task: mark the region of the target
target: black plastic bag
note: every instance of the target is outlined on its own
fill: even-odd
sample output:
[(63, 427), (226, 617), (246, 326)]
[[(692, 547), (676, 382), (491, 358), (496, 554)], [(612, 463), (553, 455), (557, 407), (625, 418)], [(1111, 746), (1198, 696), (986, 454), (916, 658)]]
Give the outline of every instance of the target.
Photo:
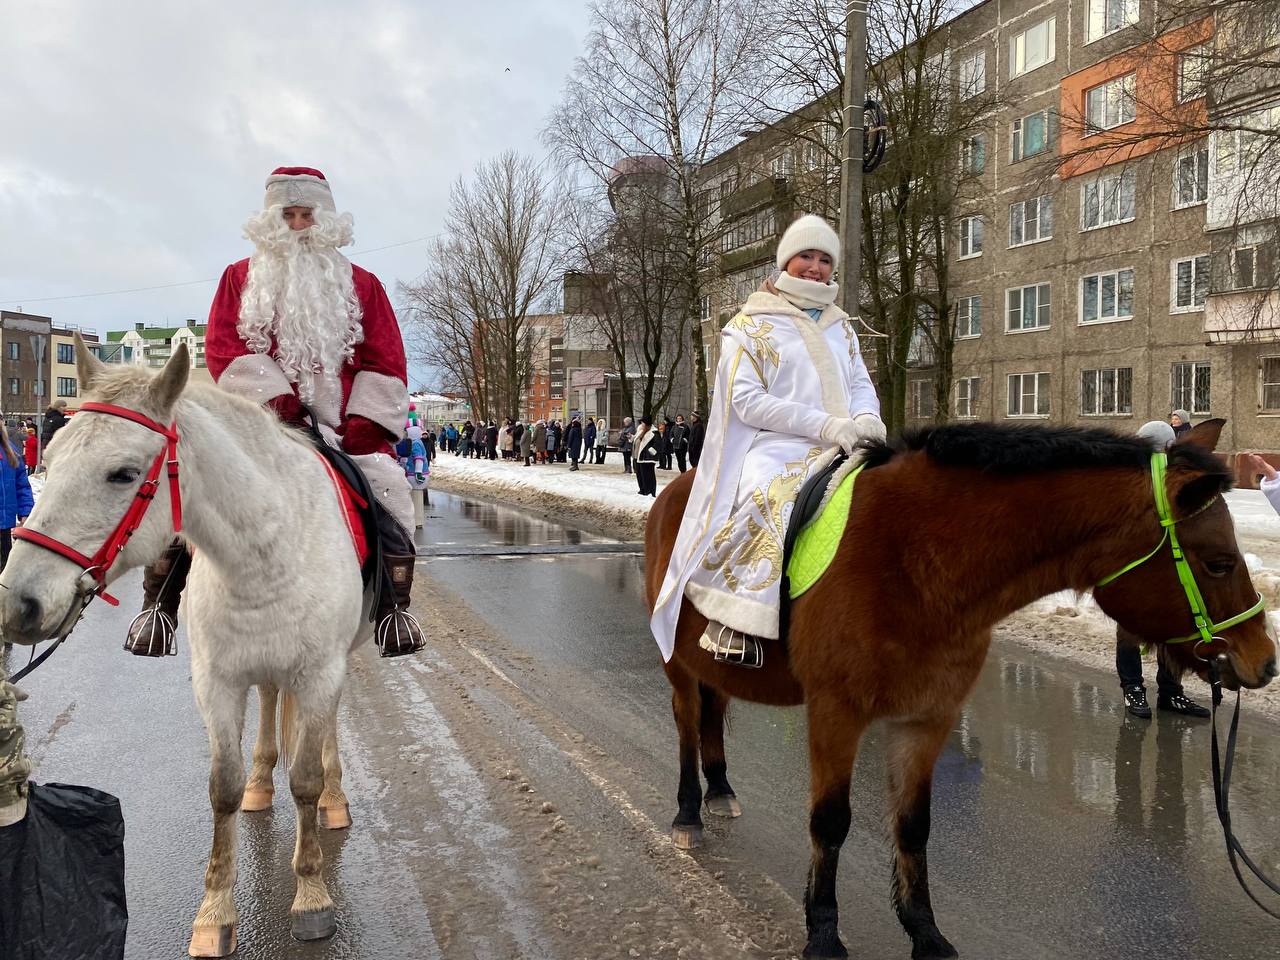
[(93, 788), (52, 783), (40, 785), (31, 782), (25, 819), (0, 830), (0, 960), (120, 960), (124, 953), (128, 917), (124, 880), (124, 825), (118, 798)]

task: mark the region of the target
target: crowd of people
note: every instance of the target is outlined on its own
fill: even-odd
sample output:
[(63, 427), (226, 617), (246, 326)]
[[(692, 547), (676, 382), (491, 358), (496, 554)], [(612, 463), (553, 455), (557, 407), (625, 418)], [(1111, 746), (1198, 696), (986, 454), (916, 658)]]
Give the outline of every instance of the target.
[(559, 419), (539, 419), (530, 423), (508, 417), (500, 424), (494, 420), (443, 424), (423, 436), (429, 441), (428, 456), (433, 460), (440, 451), (464, 458), (517, 461), (529, 466), (568, 462), (570, 471), (578, 471), (581, 465), (605, 465), (608, 452), (616, 451), (622, 459), (623, 473), (636, 475), (640, 495), (656, 496), (656, 469), (683, 471), (698, 465), (706, 433), (702, 416), (695, 412), (687, 422), (683, 414), (666, 417), (655, 425), (651, 417), (641, 417), (638, 424), (630, 417), (625, 417), (617, 431), (611, 431), (604, 417), (572, 415), (566, 422)]

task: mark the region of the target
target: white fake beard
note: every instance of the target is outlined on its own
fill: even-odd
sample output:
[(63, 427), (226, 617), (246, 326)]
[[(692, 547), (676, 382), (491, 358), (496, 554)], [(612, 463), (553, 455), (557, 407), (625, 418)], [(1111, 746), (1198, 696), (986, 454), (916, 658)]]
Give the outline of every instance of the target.
[(282, 207), (273, 205), (245, 223), (244, 234), (255, 246), (240, 304), (238, 333), (255, 353), (270, 353), (275, 339), (274, 357), (287, 378), (298, 386), (299, 396), (305, 404), (315, 400), (317, 383), (328, 378), (337, 379), (343, 366), (353, 358), (355, 346), (363, 339), (362, 310), (354, 288), (351, 262), (337, 249), (352, 242), (352, 217), (318, 209), (314, 210), (315, 225), (303, 230), (293, 230), (283, 218)]

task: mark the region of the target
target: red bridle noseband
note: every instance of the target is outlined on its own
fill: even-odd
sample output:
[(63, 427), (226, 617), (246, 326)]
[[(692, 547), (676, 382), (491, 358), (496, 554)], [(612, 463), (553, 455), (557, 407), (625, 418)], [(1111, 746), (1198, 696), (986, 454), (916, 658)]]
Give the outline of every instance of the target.
[(129, 420), (164, 436), (167, 441), (165, 448), (157, 455), (124, 515), (102, 546), (90, 558), (62, 542), (26, 527), (15, 529), (13, 539), (26, 541), (51, 551), (81, 567), (94, 584), (93, 588), (84, 592), (82, 610), (94, 596), (100, 596), (114, 606), (120, 602), (105, 591), (106, 575), (133, 534), (139, 527), (159, 487), (161, 470), (167, 466), (174, 528), (176, 533), (182, 530), (181, 502), (178, 478), (177, 444), (179, 439), (175, 422), (166, 427), (135, 411), (111, 404), (87, 402), (81, 405), (78, 414), (101, 413)]

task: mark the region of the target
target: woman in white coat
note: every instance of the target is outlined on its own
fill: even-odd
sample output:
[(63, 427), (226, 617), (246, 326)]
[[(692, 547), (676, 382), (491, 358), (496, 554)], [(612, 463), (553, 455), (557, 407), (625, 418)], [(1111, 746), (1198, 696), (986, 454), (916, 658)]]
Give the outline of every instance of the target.
[(776, 261), (782, 273), (774, 283), (753, 294), (722, 332), (720, 360), (703, 450), (682, 523), (650, 624), (665, 660), (670, 658), (683, 596), (709, 621), (699, 644), (722, 660), (746, 666), (762, 666), (765, 642), (777, 638), (783, 544), (794, 498), (807, 478), (843, 450), (851, 453), (862, 441), (885, 439), (878, 398), (867, 371), (850, 317), (834, 304), (839, 287), (830, 280), (839, 253), (839, 238), (825, 221), (811, 214), (792, 223), (779, 242)]

